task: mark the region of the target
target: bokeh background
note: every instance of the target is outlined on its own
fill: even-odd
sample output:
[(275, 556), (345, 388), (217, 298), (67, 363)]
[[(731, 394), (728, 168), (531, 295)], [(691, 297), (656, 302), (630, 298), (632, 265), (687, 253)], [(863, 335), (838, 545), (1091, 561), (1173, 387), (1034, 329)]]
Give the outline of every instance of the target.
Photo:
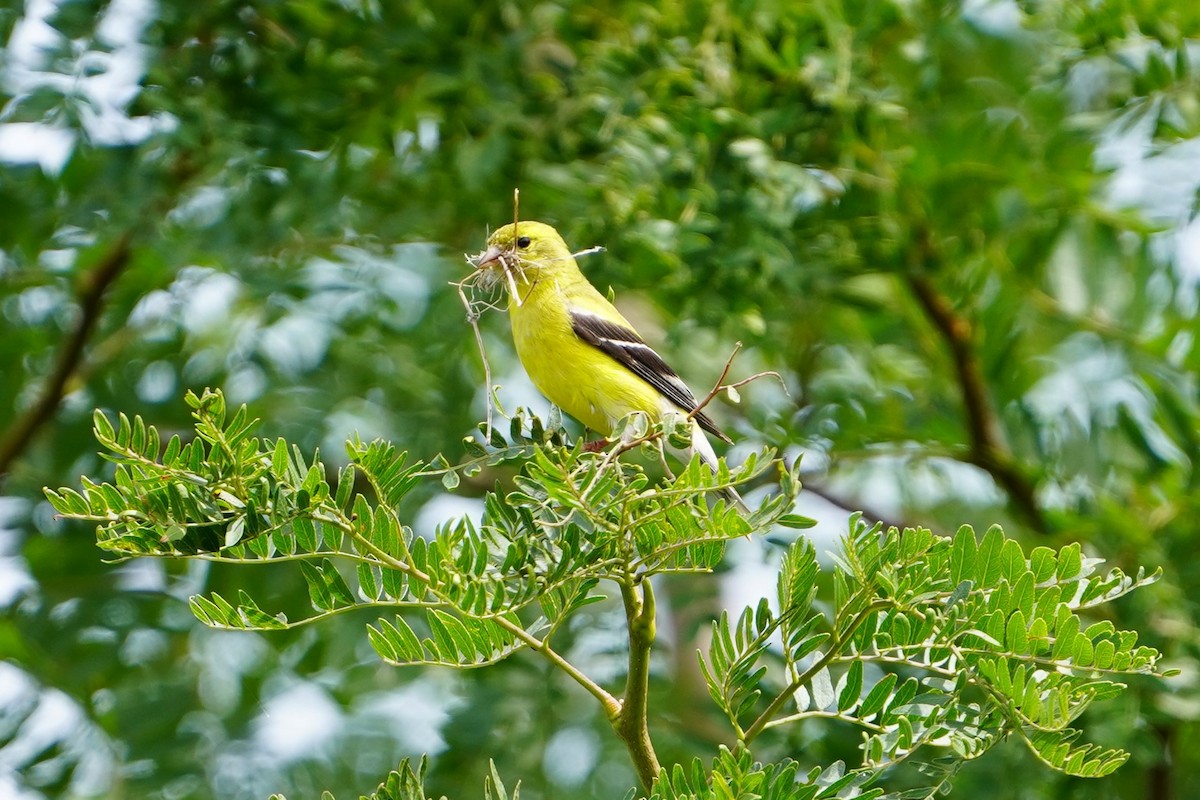
[[(1166, 653), (1179, 678), (1141, 682), (1085, 718), (1091, 737), (1134, 753), (1116, 777), (1097, 783), (1055, 777), (1015, 743), (964, 769), (954, 798), (1188, 798), (1200, 783), (1197, 598), (1200, 587), (1200, 354), (1196, 345), (1200, 274), (1200, 4), (1179, 0), (1056, 2), (889, 0), (589, 2), (4, 0), (0, 10), (0, 798), (251, 798), (365, 794), (404, 755), (430, 753), (430, 787), (456, 798), (480, 796), (489, 756), (526, 798), (623, 796), (634, 783), (629, 763), (589, 699), (526, 656), (478, 673), (385, 668), (368, 647), (361, 618), (270, 636), (204, 630), (185, 607), (190, 593), (252, 585), (263, 602), (284, 609), (307, 602), (301, 577), (279, 567), (247, 571), (192, 562), (104, 563), (88, 527), (57, 522), (39, 490), (107, 473), (89, 433), (92, 408), (139, 414), (169, 433), (189, 430), (183, 391), (215, 386), (262, 418), (264, 435), (286, 437), (337, 466), (349, 434), (387, 437), (420, 458), (454, 457), (486, 406), (481, 360), (453, 287), (489, 230), (513, 218), (512, 188), (521, 187), (521, 216), (555, 223), (574, 247), (606, 246), (582, 265), (696, 388), (709, 386), (736, 341), (745, 343), (733, 375), (779, 369), (789, 391), (760, 382), (714, 412), (738, 440), (733, 459), (766, 442), (805, 460), (803, 512), (815, 515), (823, 551), (846, 529), (847, 510), (945, 532), (997, 522), (1028, 544), (1074, 541), (1125, 569), (1163, 567), (1165, 580), (1104, 611)], [(664, 761), (707, 756), (725, 739), (695, 673), (694, 642), (710, 614), (770, 592), (772, 549), (756, 544), (734, 550), (730, 572), (667, 585), (663, 649), (655, 667), (654, 733)], [(818, 764), (855, 757), (855, 732), (814, 724), (763, 745), (762, 755)], [(481, 321), (504, 404), (547, 410), (515, 365), (502, 313)], [(603, 678), (621, 670), (615, 619), (601, 606), (573, 633), (572, 655)], [(449, 493), (432, 483), (404, 510), (420, 531), (476, 506), (496, 475)]]

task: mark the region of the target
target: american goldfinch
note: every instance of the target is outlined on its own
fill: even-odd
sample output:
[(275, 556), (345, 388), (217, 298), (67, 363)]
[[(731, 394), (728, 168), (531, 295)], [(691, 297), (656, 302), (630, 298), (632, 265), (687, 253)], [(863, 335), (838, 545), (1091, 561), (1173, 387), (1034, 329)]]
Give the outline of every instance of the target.
[[(696, 411), (697, 399), (676, 372), (648, 345), (619, 311), (586, 280), (560, 234), (552, 226), (536, 221), (521, 221), (499, 228), (488, 239), (486, 249), (472, 259), (477, 270), (492, 270), (491, 280), (504, 282), (508, 288), (508, 307), (516, 352), (533, 383), (550, 401), (588, 427), (607, 437), (620, 419), (633, 412), (642, 412), (655, 423), (671, 415), (683, 416)], [(691, 448), (715, 472), (718, 459), (704, 431), (726, 442), (731, 441), (704, 412), (697, 412), (692, 417)]]

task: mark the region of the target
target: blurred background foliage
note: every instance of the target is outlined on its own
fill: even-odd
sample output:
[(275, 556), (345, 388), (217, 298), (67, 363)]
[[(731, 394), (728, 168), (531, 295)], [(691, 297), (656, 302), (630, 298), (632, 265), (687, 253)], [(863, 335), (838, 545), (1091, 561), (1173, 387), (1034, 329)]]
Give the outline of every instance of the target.
[[(827, 550), (845, 530), (846, 509), (941, 530), (1000, 522), (1028, 543), (1080, 541), (1125, 569), (1163, 566), (1167, 579), (1109, 610), (1183, 671), (1165, 687), (1146, 685), (1088, 714), (1094, 738), (1135, 754), (1115, 778), (1096, 784), (1051, 775), (1013, 745), (962, 772), (955, 798), (1186, 798), (1200, 779), (1197, 598), (1200, 594), (1200, 355), (1195, 344), (1200, 277), (1200, 5), (1180, 0), (893, 2), (502, 2), (11, 0), (0, 7), (0, 790), (4, 797), (244, 798), (366, 792), (404, 755), (431, 752), (430, 786), (455, 798), (478, 796), (489, 756), (526, 797), (618, 797), (634, 783), (631, 768), (590, 701), (527, 657), (469, 675), (389, 670), (369, 651), (361, 619), (268, 637), (203, 630), (186, 609), (186, 596), (254, 581), (280, 609), (308, 602), (298, 575), (180, 563), (103, 564), (89, 529), (57, 523), (39, 490), (105, 471), (89, 431), (92, 408), (139, 413), (168, 433), (189, 428), (182, 392), (214, 385), (264, 419), (264, 430), (337, 460), (350, 433), (388, 438), (425, 459), (442, 450), (451, 458), (485, 408), (481, 361), (452, 287), (488, 230), (512, 219), (512, 187), (521, 187), (521, 216), (555, 223), (574, 247), (606, 246), (582, 263), (694, 386), (707, 388), (736, 340), (747, 344), (733, 374), (780, 369), (791, 394), (761, 383), (716, 412), (738, 441), (732, 458), (767, 441), (806, 463), (805, 505)], [(694, 670), (697, 628), (715, 609), (769, 593), (771, 553), (755, 544), (720, 578), (672, 583), (667, 642), (656, 668), (655, 736), (664, 761), (711, 754), (722, 736)], [(854, 732), (817, 725), (757, 753), (818, 764), (854, 756)], [(546, 410), (515, 364), (502, 314), (484, 318), (487, 349), (506, 403)], [(573, 655), (601, 675), (618, 673), (616, 620), (602, 607), (575, 633)], [(474, 505), (496, 474), (448, 495), (431, 485), (407, 511), (425, 528)]]

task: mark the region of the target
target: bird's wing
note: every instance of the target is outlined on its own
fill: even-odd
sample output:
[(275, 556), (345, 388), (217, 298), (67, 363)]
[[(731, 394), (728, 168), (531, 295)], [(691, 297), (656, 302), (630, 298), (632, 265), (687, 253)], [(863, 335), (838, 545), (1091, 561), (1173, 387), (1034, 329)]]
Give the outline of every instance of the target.
[[(571, 308), (570, 317), (573, 330), (580, 339), (611, 357), (648, 383), (671, 402), (689, 414), (696, 410), (698, 403), (690, 389), (672, 368), (634, 331), (624, 325), (606, 319), (592, 312)], [(726, 442), (732, 442), (707, 415), (701, 412), (694, 414), (695, 421), (705, 430)]]

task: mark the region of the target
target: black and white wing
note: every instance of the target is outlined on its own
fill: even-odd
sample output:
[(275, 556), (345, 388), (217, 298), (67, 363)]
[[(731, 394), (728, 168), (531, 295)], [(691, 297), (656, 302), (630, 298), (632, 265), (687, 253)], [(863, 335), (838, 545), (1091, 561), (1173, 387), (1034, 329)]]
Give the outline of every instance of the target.
[[(689, 388), (673, 369), (634, 331), (623, 325), (610, 321), (590, 312), (573, 309), (570, 315), (573, 330), (583, 341), (599, 349), (640, 377), (686, 413), (691, 413), (697, 408), (698, 402)], [(693, 417), (703, 429), (726, 442), (732, 441), (701, 411)]]

